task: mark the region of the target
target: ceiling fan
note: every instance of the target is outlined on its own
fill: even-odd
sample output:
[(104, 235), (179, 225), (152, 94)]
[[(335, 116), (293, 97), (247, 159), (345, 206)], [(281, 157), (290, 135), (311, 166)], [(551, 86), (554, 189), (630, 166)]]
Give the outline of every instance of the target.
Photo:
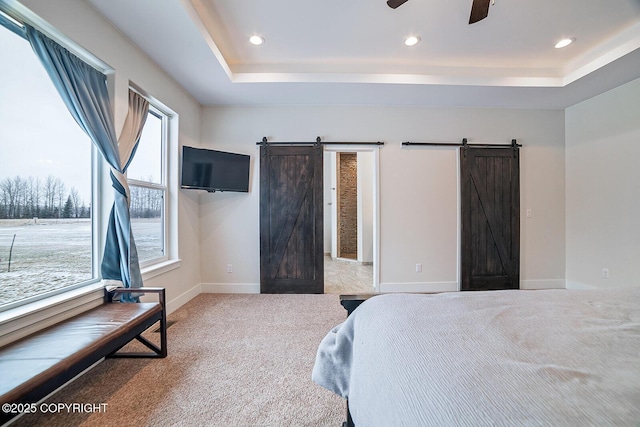
[[(473, 0), (469, 23), (472, 24), (481, 20), (488, 16), (489, 5), (492, 0)], [(387, 0), (387, 5), (393, 9), (395, 9), (403, 4), (409, 0)]]

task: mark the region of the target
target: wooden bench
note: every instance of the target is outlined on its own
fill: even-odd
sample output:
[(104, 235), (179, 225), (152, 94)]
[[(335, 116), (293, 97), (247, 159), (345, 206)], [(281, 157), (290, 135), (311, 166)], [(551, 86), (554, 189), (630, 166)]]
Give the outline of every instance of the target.
[[(0, 404), (27, 404), (36, 403), (79, 374), (103, 358), (108, 357), (156, 357), (163, 358), (167, 356), (166, 335), (166, 308), (164, 288), (116, 288), (105, 292), (104, 304), (23, 338), (0, 349)], [(114, 295), (124, 293), (155, 293), (158, 297), (158, 302), (146, 303), (123, 303), (113, 302)], [(140, 335), (159, 321), (160, 348)], [(150, 349), (150, 352), (117, 352), (134, 338)], [(18, 415), (15, 411), (4, 411), (0, 412), (0, 425)]]

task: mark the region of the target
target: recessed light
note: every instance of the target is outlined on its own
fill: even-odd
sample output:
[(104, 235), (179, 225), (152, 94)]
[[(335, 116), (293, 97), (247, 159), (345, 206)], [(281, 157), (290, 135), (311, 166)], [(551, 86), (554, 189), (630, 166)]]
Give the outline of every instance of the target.
[(407, 36), (409, 37), (405, 38), (404, 43), (406, 46), (413, 46), (419, 43), (421, 40), (419, 36)]
[(266, 40), (262, 37), (258, 35), (254, 35), (249, 38), (249, 42), (253, 45), (257, 46), (262, 45), (265, 41)]
[(573, 43), (577, 39), (573, 38), (568, 38), (561, 40), (555, 44), (555, 48), (559, 49), (562, 48), (563, 48)]

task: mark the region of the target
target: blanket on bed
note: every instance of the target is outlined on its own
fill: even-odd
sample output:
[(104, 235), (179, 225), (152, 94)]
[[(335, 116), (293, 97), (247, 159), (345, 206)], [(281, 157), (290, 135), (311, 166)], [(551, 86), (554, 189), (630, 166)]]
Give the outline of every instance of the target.
[(348, 399), (355, 426), (534, 425), (640, 425), (640, 289), (630, 290), (590, 291), (565, 290), (468, 292), (431, 295), (382, 295), (371, 298), (359, 306), (346, 321), (329, 332), (319, 345), (312, 378), (318, 384)]

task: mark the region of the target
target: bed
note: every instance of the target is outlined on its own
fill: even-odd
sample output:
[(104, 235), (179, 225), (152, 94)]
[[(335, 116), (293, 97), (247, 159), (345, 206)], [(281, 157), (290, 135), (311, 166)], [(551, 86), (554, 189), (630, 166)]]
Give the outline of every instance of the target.
[(605, 425), (640, 426), (640, 289), (628, 290), (550, 290), (528, 291), (520, 290), (450, 293), (428, 295), (390, 294), (375, 296), (362, 303), (344, 322), (330, 331), (319, 345), (312, 376), (315, 382), (348, 400), (349, 411), (356, 426), (386, 426)]

